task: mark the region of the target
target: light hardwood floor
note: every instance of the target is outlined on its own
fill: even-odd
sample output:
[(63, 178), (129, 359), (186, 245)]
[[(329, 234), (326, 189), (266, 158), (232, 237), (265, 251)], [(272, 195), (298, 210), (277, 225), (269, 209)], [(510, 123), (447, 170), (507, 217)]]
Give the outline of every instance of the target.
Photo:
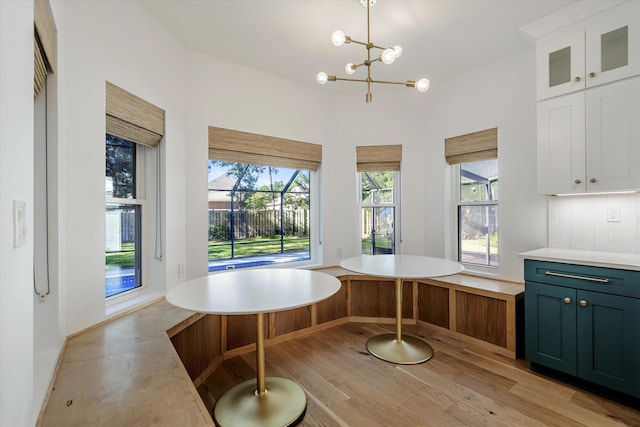
[[(295, 381), (305, 390), (308, 402), (306, 413), (299, 426), (391, 426), (395, 427), (436, 426), (640, 426), (640, 410), (610, 400), (530, 371), (526, 360), (515, 361), (450, 337), (435, 334), (417, 326), (404, 326), (405, 333), (421, 336), (434, 346), (435, 356), (428, 362), (416, 365), (396, 365), (379, 360), (366, 352), (365, 344), (368, 338), (379, 333), (394, 332), (392, 325), (350, 323), (317, 332), (311, 335), (266, 347), (266, 375), (286, 377)], [(217, 397), (233, 385), (255, 377), (255, 352), (226, 360), (198, 389), (207, 407), (211, 410)]]

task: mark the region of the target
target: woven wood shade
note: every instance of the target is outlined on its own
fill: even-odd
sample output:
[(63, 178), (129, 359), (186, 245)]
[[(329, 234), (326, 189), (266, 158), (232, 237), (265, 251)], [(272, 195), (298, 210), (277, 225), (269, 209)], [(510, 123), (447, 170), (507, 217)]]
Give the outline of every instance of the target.
[(209, 159), (270, 166), (309, 170), (317, 170), (322, 158), (322, 145), (273, 137), (214, 127), (209, 127), (208, 131), (209, 139)]
[(484, 160), (498, 159), (497, 134), (497, 128), (493, 128), (464, 135), (445, 139), (445, 156), (447, 163), (451, 165), (455, 164), (472, 162)]
[(37, 97), (45, 83), (47, 75), (46, 67), (41, 47), (36, 36), (34, 39), (34, 99)]
[(54, 72), (57, 68), (57, 34), (52, 11), (48, 0), (34, 0), (34, 98), (36, 98), (44, 85), (48, 71)]
[(110, 134), (138, 144), (154, 147), (158, 145), (164, 133), (165, 111), (146, 101), (107, 81), (106, 86), (106, 132)]
[(357, 168), (357, 172), (392, 171), (399, 171), (402, 155), (402, 145), (380, 145), (376, 146), (356, 146)]

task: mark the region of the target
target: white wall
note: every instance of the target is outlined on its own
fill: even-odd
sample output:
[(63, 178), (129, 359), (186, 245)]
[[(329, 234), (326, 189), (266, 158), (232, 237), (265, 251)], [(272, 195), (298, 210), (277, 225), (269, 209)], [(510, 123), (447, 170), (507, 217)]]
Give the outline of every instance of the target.
[[(20, 426), (33, 424), (32, 392), (33, 388), (33, 238), (33, 116), (34, 112), (33, 95), (33, 3), (28, 1), (0, 1), (0, 94), (0, 186), (0, 426)], [(27, 224), (28, 232), (25, 245), (13, 249), (13, 200), (26, 201)]]

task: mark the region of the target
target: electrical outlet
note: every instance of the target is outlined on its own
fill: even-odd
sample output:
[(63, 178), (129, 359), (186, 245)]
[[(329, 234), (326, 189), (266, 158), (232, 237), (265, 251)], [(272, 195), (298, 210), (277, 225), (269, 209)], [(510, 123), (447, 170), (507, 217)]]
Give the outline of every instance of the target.
[(336, 257), (339, 259), (343, 258), (343, 248), (336, 248)]
[(611, 207), (607, 208), (607, 222), (620, 222), (620, 209), (617, 207)]
[(178, 278), (184, 278), (185, 274), (185, 268), (184, 264), (178, 264)]

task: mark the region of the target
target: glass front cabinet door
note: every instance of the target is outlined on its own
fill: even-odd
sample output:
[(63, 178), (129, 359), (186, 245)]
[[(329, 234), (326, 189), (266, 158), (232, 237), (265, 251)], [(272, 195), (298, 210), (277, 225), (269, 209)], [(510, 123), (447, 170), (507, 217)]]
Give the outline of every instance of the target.
[(541, 37), (537, 46), (537, 63), (538, 99), (540, 100), (611, 82), (640, 74), (640, 8), (637, 2), (629, 1), (602, 13), (583, 29), (565, 35), (566, 29), (559, 34), (552, 34)]

